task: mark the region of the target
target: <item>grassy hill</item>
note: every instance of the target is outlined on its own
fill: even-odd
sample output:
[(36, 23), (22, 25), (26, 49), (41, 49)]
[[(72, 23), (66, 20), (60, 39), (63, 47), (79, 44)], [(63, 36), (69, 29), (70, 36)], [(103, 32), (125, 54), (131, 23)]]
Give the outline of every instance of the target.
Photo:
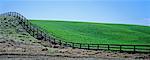
[[(50, 46), (48, 46), (52, 44), (49, 43), (44, 41), (38, 40), (33, 37), (25, 30), (24, 29), (18, 22), (16, 18), (9, 16), (0, 16), (0, 54), (2, 55), (9, 54), (7, 55), (12, 54), (12, 55), (15, 54), (13, 55), (18, 54), (34, 54), (35, 52), (36, 56), (38, 54), (45, 54), (43, 53), (47, 54), (49, 52), (53, 52), (54, 50), (55, 49), (50, 49)], [(48, 51), (42, 51), (42, 49), (46, 49), (47, 47)]]
[(100, 23), (84, 22), (79, 22), (63, 21), (59, 21), (37, 20), (32, 20), (30, 21), (34, 24), (36, 24), (44, 29), (45, 29), (50, 33), (51, 33), (55, 36), (62, 40), (70, 42), (82, 43), (86, 43), (101, 44), (145, 44), (150, 45), (150, 26), (131, 25), (123, 24), (116, 24)]

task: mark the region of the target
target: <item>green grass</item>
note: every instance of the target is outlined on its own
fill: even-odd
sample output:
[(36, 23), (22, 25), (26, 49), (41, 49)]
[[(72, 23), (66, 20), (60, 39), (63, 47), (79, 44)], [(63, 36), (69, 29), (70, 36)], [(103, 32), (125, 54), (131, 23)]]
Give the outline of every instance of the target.
[(37, 25), (42, 28), (47, 30), (48, 32), (53, 34), (54, 36), (59, 38), (60, 39), (64, 41), (70, 42), (81, 43), (100, 44), (143, 44), (150, 45), (150, 26), (130, 25), (132, 24), (116, 24), (100, 23), (84, 22), (79, 22), (63, 21), (59, 21), (37, 20), (31, 20), (32, 23)]

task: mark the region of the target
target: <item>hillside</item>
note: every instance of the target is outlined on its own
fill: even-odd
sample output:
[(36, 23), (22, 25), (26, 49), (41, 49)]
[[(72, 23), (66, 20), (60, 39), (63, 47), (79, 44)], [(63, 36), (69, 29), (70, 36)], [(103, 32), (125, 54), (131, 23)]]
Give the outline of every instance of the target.
[[(44, 49), (49, 49), (43, 45), (48, 43), (46, 43), (36, 39), (33, 37), (27, 32), (26, 31), (18, 22), (16, 18), (8, 16), (6, 17), (7, 16), (3, 17), (5, 16), (0, 16), (0, 55), (11, 54), (37, 54), (48, 53), (48, 51), (41, 51)], [(50, 45), (49, 43), (48, 45)]]
[(150, 44), (150, 27), (148, 26), (133, 25), (121, 24), (115, 24), (101, 23), (97, 23), (83, 22), (79, 22), (63, 21), (59, 21), (43, 20), (31, 20), (32, 23), (37, 25), (43, 28), (44, 29), (45, 29), (50, 33), (54, 35), (56, 37), (62, 40), (70, 42), (83, 43), (101, 44), (148, 44), (146, 45)]

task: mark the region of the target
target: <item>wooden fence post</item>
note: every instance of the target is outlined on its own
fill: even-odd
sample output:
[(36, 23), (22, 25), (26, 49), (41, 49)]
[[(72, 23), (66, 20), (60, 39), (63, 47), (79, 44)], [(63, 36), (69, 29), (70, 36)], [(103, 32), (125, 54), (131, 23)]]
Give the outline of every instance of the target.
[(49, 35), (49, 40), (51, 40), (51, 37)]
[(38, 34), (39, 36), (39, 31), (37, 27), (37, 38), (39, 37)]
[(72, 43), (72, 47), (74, 50), (75, 46), (74, 48), (74, 43)]
[(97, 44), (97, 49), (99, 49), (99, 44)]
[(29, 34), (31, 34), (31, 24), (29, 24)]
[(51, 41), (51, 37), (49, 35), (48, 39), (50, 43)]
[(88, 43), (88, 49), (90, 49), (90, 45)]
[(80, 44), (80, 49), (81, 47), (81, 42)]
[(25, 22), (24, 20), (23, 25), (25, 28)]
[(46, 34), (44, 34), (44, 39), (46, 42)]
[(56, 42), (54, 38), (53, 37), (54, 43), (55, 45), (55, 41)]
[(108, 43), (108, 50), (110, 50), (110, 45)]
[(122, 52), (122, 46), (120, 44), (120, 52)]
[(60, 39), (59, 41), (59, 45), (63, 44), (62, 43)]
[(32, 33), (33, 31), (33, 37), (35, 37), (34, 34), (34, 27)]
[(135, 49), (136, 49), (134, 44), (134, 52), (134, 54), (136, 50)]
[(65, 42), (66, 47), (67, 46), (67, 42)]

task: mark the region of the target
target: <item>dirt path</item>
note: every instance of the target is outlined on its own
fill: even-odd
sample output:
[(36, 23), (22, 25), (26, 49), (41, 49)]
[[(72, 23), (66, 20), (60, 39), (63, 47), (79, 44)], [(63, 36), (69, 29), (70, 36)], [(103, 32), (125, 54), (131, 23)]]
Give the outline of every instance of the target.
[(0, 55), (0, 60), (138, 60), (136, 59), (121, 58), (99, 58), (93, 57), (95, 58), (87, 57), (89, 58), (85, 57), (79, 57), (77, 58), (73, 57), (75, 58), (71, 57), (64, 57), (58, 56), (60, 57), (56, 56), (21, 56), (15, 55), (17, 56), (13, 55), (2, 55), (1, 57)]

